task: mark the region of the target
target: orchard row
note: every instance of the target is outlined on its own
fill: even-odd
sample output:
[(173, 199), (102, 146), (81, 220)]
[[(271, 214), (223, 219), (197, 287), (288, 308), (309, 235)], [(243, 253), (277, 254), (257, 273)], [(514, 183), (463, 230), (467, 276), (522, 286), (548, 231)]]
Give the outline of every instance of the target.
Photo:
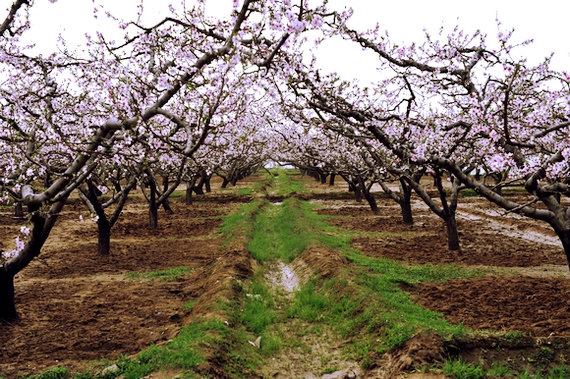
[[(501, 207), (550, 224), (559, 236), (566, 253), (570, 257), (570, 210), (564, 200), (570, 193), (569, 74), (551, 69), (549, 56), (536, 66), (512, 57), (513, 49), (523, 50), (527, 42), (513, 44), (511, 33), (503, 30), (492, 40), (479, 32), (467, 34), (458, 27), (448, 34), (430, 35), (410, 46), (398, 46), (376, 30), (352, 30), (345, 24), (351, 12), (338, 12), (315, 0), (235, 0), (233, 11), (225, 19), (211, 19), (204, 14), (203, 0), (170, 8), (171, 14), (156, 25), (142, 25), (139, 12), (130, 20), (120, 20), (108, 14), (125, 36), (119, 40), (102, 32), (87, 37), (82, 50), (68, 49), (63, 35), (58, 50), (49, 56), (34, 54), (34, 49), (20, 41), (34, 28), (27, 15), (33, 1), (15, 0), (0, 30), (0, 202), (25, 207), (29, 221), (12, 249), (2, 252), (0, 271), (0, 319), (15, 319), (14, 276), (38, 256), (70, 194), (79, 192), (99, 225), (99, 253), (108, 254), (111, 228), (119, 216), (130, 191), (139, 183), (149, 202), (152, 226), (156, 226), (156, 208), (167, 205), (168, 196), (183, 182), (190, 190), (188, 198), (215, 174), (223, 176), (227, 185), (272, 162), (288, 163), (324, 178), (330, 175), (344, 177), (356, 194), (367, 199), (373, 211), (377, 210), (370, 188), (376, 182), (401, 206), (403, 223), (413, 223), (410, 195), (415, 192), (447, 225), (450, 249), (460, 249), (455, 217), (458, 193), (468, 187)], [(346, 39), (377, 55), (381, 80), (367, 87), (331, 74), (321, 74), (310, 54), (313, 44), (332, 37)], [(531, 197), (521, 203), (501, 195), (502, 187), (522, 185)], [(439, 194), (434, 200), (420, 184), (420, 178), (431, 174)]]

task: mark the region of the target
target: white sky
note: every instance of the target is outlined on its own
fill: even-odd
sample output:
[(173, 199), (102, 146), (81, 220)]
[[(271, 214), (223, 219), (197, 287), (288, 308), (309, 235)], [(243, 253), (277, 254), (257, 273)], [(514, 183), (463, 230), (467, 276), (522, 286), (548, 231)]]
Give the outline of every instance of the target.
[[(539, 2), (527, 2), (512, 0), (485, 0), (469, 1), (447, 0), (328, 0), (331, 8), (340, 10), (348, 6), (353, 7), (354, 15), (348, 26), (358, 30), (372, 29), (378, 22), (381, 31), (388, 30), (392, 42), (398, 44), (403, 42), (407, 45), (413, 42), (419, 43), (424, 41), (424, 27), (433, 37), (437, 34), (441, 26), (450, 31), (457, 25), (470, 35), (478, 29), (487, 34), (489, 41), (493, 40), (497, 33), (496, 17), (501, 21), (503, 29), (508, 30), (515, 29), (511, 42), (521, 42), (528, 39), (534, 39), (534, 44), (519, 48), (514, 52), (513, 57), (518, 53), (537, 63), (554, 51), (553, 68), (570, 71), (570, 44), (568, 40), (568, 23), (567, 2), (560, 0), (543, 0)], [(362, 77), (362, 72), (373, 73), (377, 58), (373, 53), (361, 54), (361, 48), (336, 40), (323, 44), (323, 57), (331, 57), (331, 62), (327, 64), (346, 77)], [(339, 54), (340, 42), (345, 53)], [(363, 57), (355, 60), (355, 56)]]
[[(393, 43), (422, 42), (424, 27), (434, 36), (442, 24), (449, 31), (458, 23), (469, 35), (479, 28), (492, 40), (497, 30), (495, 19), (498, 15), (505, 29), (515, 28), (513, 42), (534, 39), (533, 45), (518, 49), (519, 54), (527, 56), (534, 63), (555, 51), (554, 68), (562, 70), (570, 70), (570, 44), (567, 40), (568, 15), (565, 11), (565, 0), (544, 0), (531, 6), (515, 0), (480, 0), (471, 2), (452, 0), (410, 0), (404, 1), (388, 0), (329, 0), (330, 9), (342, 10), (348, 6), (354, 8), (354, 16), (348, 26), (361, 30), (372, 28), (378, 22), (381, 30), (388, 30)], [(110, 31), (111, 25), (102, 13), (96, 21), (93, 17), (93, 0), (59, 0), (53, 5), (47, 0), (36, 0), (31, 15), (32, 28), (36, 31), (34, 39), (41, 48), (55, 45), (59, 32), (64, 33), (71, 46), (80, 44), (86, 30)], [(322, 70), (339, 72), (345, 79), (358, 78), (366, 80), (374, 75), (377, 59), (373, 53), (365, 53), (356, 45), (336, 39), (325, 42), (319, 48), (318, 56)], [(105, 4), (118, 16), (130, 19), (136, 14), (136, 6), (141, 0), (96, 0), (96, 4)], [(144, 0), (146, 20), (149, 24), (161, 18), (170, 2), (177, 4), (179, 0)], [(214, 14), (227, 15), (231, 9), (232, 0), (206, 0), (206, 8)], [(4, 9), (12, 5), (12, 0), (0, 0), (0, 16), (3, 21)]]

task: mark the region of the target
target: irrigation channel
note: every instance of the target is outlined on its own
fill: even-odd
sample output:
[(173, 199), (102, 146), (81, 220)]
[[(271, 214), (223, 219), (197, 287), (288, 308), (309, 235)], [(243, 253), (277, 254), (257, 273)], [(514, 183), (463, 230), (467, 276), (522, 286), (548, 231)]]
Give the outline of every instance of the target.
[[(463, 248), (461, 252), (448, 252), (442, 223), (415, 197), (413, 204), (415, 225), (402, 225), (396, 203), (376, 192), (381, 214), (373, 214), (365, 204), (357, 203), (344, 185), (323, 186), (293, 170), (279, 170), (256, 175), (236, 187), (195, 198), (191, 207), (174, 197), (172, 203), (174, 214), (165, 216), (156, 232), (145, 228), (147, 208), (143, 197), (134, 196), (112, 234), (112, 256), (102, 261), (85, 252), (96, 251), (96, 225), (79, 223), (80, 207), (70, 207), (63, 213), (44, 251), (17, 280), (16, 291), (21, 319), (0, 335), (0, 377), (41, 379), (302, 378), (310, 379), (373, 378), (393, 379), (494, 378), (556, 379), (570, 378), (566, 360), (570, 355), (570, 283), (563, 253), (546, 228), (516, 217), (487, 220), (496, 210), (479, 198), (461, 198), (459, 220)], [(1, 232), (16, 235), (21, 225), (4, 223)], [(0, 209), (0, 216), (9, 222), (11, 209)]]

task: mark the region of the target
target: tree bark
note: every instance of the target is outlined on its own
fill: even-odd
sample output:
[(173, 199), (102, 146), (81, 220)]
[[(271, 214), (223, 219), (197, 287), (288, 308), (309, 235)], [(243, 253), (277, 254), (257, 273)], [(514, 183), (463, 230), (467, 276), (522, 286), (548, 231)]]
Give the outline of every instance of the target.
[(149, 202), (149, 228), (155, 230), (158, 226), (158, 208), (156, 202), (156, 185), (153, 179), (151, 177), (149, 180), (150, 193)]
[(448, 243), (448, 249), (452, 251), (456, 251), (460, 250), (460, 245), (456, 219), (455, 212), (448, 214), (445, 220), (446, 227), (447, 231)]
[(567, 261), (570, 269), (570, 229), (563, 230), (559, 231), (555, 229), (556, 232), (563, 246), (564, 252), (567, 258)]
[(174, 214), (174, 212), (171, 207), (168, 199), (165, 199), (162, 203), (162, 205), (166, 213), (170, 215), (173, 214)]
[(411, 204), (410, 197), (405, 198), (403, 195), (399, 204), (401, 209), (402, 219), (403, 223), (407, 225), (412, 225), (414, 224), (412, 208), (411, 209)]
[(22, 202), (16, 202), (14, 212), (14, 217), (19, 218), (24, 218), (24, 215)]
[(329, 183), (330, 186), (334, 186), (335, 184), (335, 176), (336, 176), (335, 174), (331, 174), (330, 176)]
[(380, 213), (377, 203), (369, 188), (364, 188), (362, 192), (363, 192), (364, 197), (367, 201), (373, 213), (378, 214)]
[(224, 176), (223, 181), (221, 187), (223, 189), (227, 188), (227, 184), (228, 185), (230, 181), (226, 178)]
[(110, 246), (111, 230), (111, 226), (109, 222), (105, 219), (99, 218), (97, 222), (98, 226), (98, 255), (103, 256), (110, 256)]
[(211, 176), (206, 176), (204, 180), (205, 185), (205, 189), (207, 193), (210, 193), (211, 191), (211, 184), (210, 182)]
[(361, 201), (362, 203), (362, 192), (360, 186), (356, 185), (357, 186), (353, 186), (354, 190), (354, 194), (356, 202), (360, 203)]
[(14, 283), (14, 276), (11, 275), (5, 272), (4, 267), (0, 265), (0, 321), (7, 322), (11, 322), (17, 320), (18, 316), (15, 306)]
[[(173, 214), (174, 214), (174, 212), (170, 206), (168, 198), (167, 198), (163, 200), (161, 205), (162, 205), (166, 213), (170, 215)], [(169, 186), (169, 177), (167, 176), (163, 176), (163, 192), (165, 192), (168, 190)]]

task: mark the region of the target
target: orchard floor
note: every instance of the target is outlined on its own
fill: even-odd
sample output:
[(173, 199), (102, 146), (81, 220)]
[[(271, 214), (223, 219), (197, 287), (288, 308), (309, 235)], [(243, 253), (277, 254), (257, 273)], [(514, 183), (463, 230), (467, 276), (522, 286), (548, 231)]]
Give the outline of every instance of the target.
[[(73, 204), (65, 208), (41, 255), (17, 276), (15, 286), (20, 320), (12, 325), (0, 325), (0, 374), (9, 379), (22, 374), (38, 374), (47, 368), (63, 365), (73, 370), (93, 367), (93, 361), (102, 360), (97, 366), (105, 368), (106, 360), (137, 353), (151, 344), (166, 343), (197, 312), (196, 308), (190, 313), (182, 305), (208, 291), (213, 281), (211, 265), (222, 257), (222, 237), (217, 233), (224, 216), (236, 210), (249, 197), (216, 191), (187, 206), (179, 198), (171, 201), (175, 214), (167, 215), (161, 210), (158, 230), (148, 231), (145, 200), (131, 201), (112, 232), (112, 253), (105, 259), (96, 255), (96, 226), (82, 206)], [(430, 309), (441, 312), (452, 322), (461, 322), (468, 328), (501, 331), (522, 331), (528, 340), (527, 346), (519, 340), (516, 346), (494, 349), (498, 343), (494, 336), (457, 343), (465, 360), (508, 360), (521, 365), (530, 362), (539, 342), (568, 347), (570, 339), (570, 274), (564, 254), (556, 237), (549, 227), (517, 216), (495, 217), (500, 211), (479, 198), (463, 198), (459, 207), (459, 226), (462, 248), (460, 253), (447, 251), (444, 224), (417, 200), (414, 204), (415, 225), (407, 226), (400, 223), (398, 207), (389, 199), (378, 199), (381, 213), (373, 216), (366, 204), (359, 204), (350, 199), (339, 200), (338, 192), (345, 189), (341, 183), (333, 188), (308, 182), (312, 192), (318, 195), (311, 201), (319, 206), (318, 213), (331, 216), (329, 224), (355, 232), (351, 245), (369, 256), (390, 258), (413, 264), (453, 263), (492, 269), (489, 274), (478, 278), (453, 281), (446, 284), (426, 284), (405, 287), (415, 301)], [(11, 209), (0, 208), (0, 234), (7, 237), (0, 248), (10, 248), (8, 242), (16, 233), (23, 221), (11, 219)], [(173, 281), (154, 280), (128, 273), (163, 270), (179, 266), (188, 267), (188, 271)], [(234, 274), (235, 267), (221, 265), (228, 268), (215, 272), (218, 278)], [(557, 354), (550, 363), (559, 363), (563, 359)], [(81, 213), (86, 221), (78, 220)]]
[[(171, 204), (175, 214), (169, 215), (160, 210), (158, 229), (153, 231), (148, 228), (147, 209), (142, 198), (129, 204), (112, 230), (111, 253), (109, 257), (97, 256), (97, 234), (96, 225), (82, 206), (67, 205), (41, 254), (15, 278), (17, 308), (20, 320), (11, 325), (0, 325), (0, 375), (11, 378), (21, 374), (37, 374), (50, 367), (63, 365), (73, 370), (90, 368), (94, 360), (115, 359), (120, 356), (135, 354), (152, 344), (160, 344), (174, 337), (187, 320), (190, 313), (182, 308), (183, 304), (201, 294), (207, 278), (205, 271), (220, 255), (222, 240), (218, 232), (223, 216), (235, 210), (244, 201), (231, 196), (210, 196), (208, 202), (196, 201), (191, 207), (174, 200)], [(182, 266), (188, 268), (179, 279), (168, 281), (133, 275), (133, 272), (154, 272)], [(11, 219), (7, 209), (0, 214), (1, 235), (15, 235), (23, 221)], [(85, 221), (78, 220), (81, 213)], [(99, 366), (107, 364), (102, 360)]]

